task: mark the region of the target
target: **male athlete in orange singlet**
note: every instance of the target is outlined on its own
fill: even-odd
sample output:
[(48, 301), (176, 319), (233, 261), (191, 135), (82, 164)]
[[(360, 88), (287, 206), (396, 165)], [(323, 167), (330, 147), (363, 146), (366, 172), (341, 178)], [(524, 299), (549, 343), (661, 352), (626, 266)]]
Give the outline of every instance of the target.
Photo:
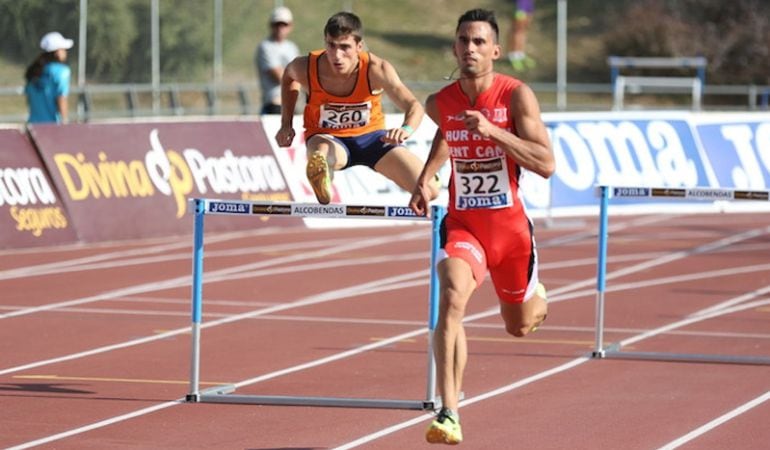
[[(331, 181), (334, 171), (357, 165), (365, 165), (386, 176), (407, 192), (414, 189), (423, 162), (401, 144), (418, 128), (424, 114), (422, 106), (400, 79), (392, 65), (386, 60), (363, 50), (362, 24), (357, 16), (348, 12), (340, 12), (329, 19), (324, 29), (325, 49), (312, 52), (307, 56), (298, 57), (287, 66), (282, 79), (282, 102), (281, 127), (276, 135), (276, 142), (283, 147), (290, 146), (295, 136), (292, 120), (300, 88), (304, 89), (308, 96), (304, 114), (305, 139), (308, 153), (307, 177), (320, 204), (328, 204), (331, 200)], [(385, 118), (382, 110), (381, 95), (384, 91), (404, 113), (403, 123), (399, 128), (385, 129)], [(438, 184), (433, 180), (426, 185), (431, 199), (438, 195)]]
[(428, 214), (430, 195), (428, 183), (446, 161), (450, 160), (452, 177), (450, 181), (448, 211), (441, 228), (443, 257), (437, 266), (440, 288), (440, 308), (434, 348), (437, 370), (438, 389), (442, 399), (442, 408), (426, 430), (427, 442), (456, 444), (462, 441), (458, 410), (463, 374), (467, 358), (467, 343), (462, 321), (467, 303), (489, 270), (499, 301), (501, 315), (508, 333), (520, 338), (537, 328), (545, 319), (547, 312), (545, 289), (538, 281), (538, 262), (531, 220), (527, 216), (519, 191), (522, 168), (548, 178), (554, 171), (554, 159), (546, 129), (541, 119), (539, 104), (532, 90), (520, 80), (493, 72), (493, 62), (501, 56), (498, 26), (493, 12), (476, 8), (459, 17), (453, 49), (461, 76), (458, 80), (427, 99), (427, 114), (440, 126), (409, 205), (417, 214)]

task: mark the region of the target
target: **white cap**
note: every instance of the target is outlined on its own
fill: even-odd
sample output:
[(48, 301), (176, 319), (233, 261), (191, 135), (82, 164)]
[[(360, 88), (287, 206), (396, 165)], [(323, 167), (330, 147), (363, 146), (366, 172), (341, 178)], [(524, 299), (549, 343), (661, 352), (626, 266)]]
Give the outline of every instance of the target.
[(270, 16), (270, 23), (284, 23), (291, 24), (293, 21), (293, 16), (291, 10), (286, 7), (282, 6), (274, 9)]
[(61, 33), (57, 32), (50, 32), (43, 36), (40, 42), (40, 46), (43, 51), (48, 52), (52, 52), (61, 49), (71, 49), (74, 43), (73, 40), (64, 38)]

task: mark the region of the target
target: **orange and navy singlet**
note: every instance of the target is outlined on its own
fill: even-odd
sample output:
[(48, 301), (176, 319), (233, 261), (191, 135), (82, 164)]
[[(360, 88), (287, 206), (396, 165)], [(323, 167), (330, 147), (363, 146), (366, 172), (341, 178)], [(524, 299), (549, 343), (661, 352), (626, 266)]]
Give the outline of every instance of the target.
[(356, 136), (385, 129), (385, 119), (381, 104), (381, 93), (373, 94), (368, 77), (370, 58), (368, 52), (359, 52), (359, 66), (357, 80), (352, 92), (345, 96), (336, 96), (326, 92), (320, 84), (318, 67), (326, 50), (317, 50), (310, 53), (308, 59), (308, 73), (309, 93), (304, 112), (304, 126), (306, 139), (315, 134), (328, 134), (338, 137), (347, 137)]
[(496, 73), (492, 85), (477, 97), (475, 104), (471, 104), (469, 97), (463, 92), (459, 81), (442, 89), (435, 97), (440, 117), (440, 128), (448, 146), (452, 168), (452, 177), (450, 181), (448, 213), (444, 223), (443, 248), (447, 255), (464, 259), (471, 265), (477, 284), (481, 284), (488, 268), (500, 300), (508, 302), (522, 302), (533, 293), (537, 282), (537, 260), (531, 222), (527, 216), (519, 190), (521, 170), (517, 162), (494, 142), (468, 131), (464, 126), (463, 111), (478, 110), (493, 124), (515, 134), (516, 130), (510, 113), (512, 92), (523, 84), (520, 80)]

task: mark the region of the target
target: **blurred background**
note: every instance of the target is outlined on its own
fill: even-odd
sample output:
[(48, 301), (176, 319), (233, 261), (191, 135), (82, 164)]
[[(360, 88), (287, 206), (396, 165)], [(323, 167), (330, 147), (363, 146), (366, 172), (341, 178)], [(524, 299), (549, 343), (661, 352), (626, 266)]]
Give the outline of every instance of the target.
[[(27, 109), (22, 93), (25, 67), (38, 55), (40, 36), (55, 30), (76, 41), (67, 61), (72, 69), (72, 89), (69, 99), (73, 122), (125, 117), (258, 114), (261, 102), (254, 62), (255, 47), (268, 33), (268, 17), (274, 6), (287, 5), (294, 13), (294, 28), (290, 37), (303, 53), (323, 46), (323, 27), (328, 17), (341, 10), (351, 10), (362, 18), (367, 49), (392, 62), (403, 80), (421, 100), (448, 82), (444, 79), (454, 68), (451, 45), (457, 18), (463, 12), (476, 6), (496, 10), (504, 49), (516, 1), (497, 0), (0, 0), (0, 122), (25, 122)], [(515, 72), (505, 57), (498, 62), (496, 70), (522, 78), (536, 90), (545, 111), (606, 110), (613, 108), (613, 87), (608, 57), (612, 55), (643, 57), (705, 57), (706, 62), (702, 110), (766, 110), (770, 91), (770, 0), (536, 0), (534, 18), (528, 35), (527, 52), (537, 64), (524, 72)], [(630, 108), (692, 108), (687, 89), (665, 95), (648, 95), (640, 86)], [(693, 76), (692, 68), (637, 69), (637, 75)], [(653, 87), (651, 94), (666, 90), (666, 86)]]

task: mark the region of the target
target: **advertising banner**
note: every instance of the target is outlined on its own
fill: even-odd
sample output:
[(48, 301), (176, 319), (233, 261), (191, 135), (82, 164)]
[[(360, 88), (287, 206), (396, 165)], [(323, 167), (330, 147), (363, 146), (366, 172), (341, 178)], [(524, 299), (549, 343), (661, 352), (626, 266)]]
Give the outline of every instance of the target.
[[(734, 188), (760, 190), (770, 188), (770, 113), (709, 113), (642, 111), (626, 112), (545, 113), (543, 118), (551, 138), (557, 169), (549, 181), (525, 170), (521, 178), (524, 200), (532, 216), (594, 214), (598, 209), (595, 187), (602, 184), (624, 186)], [(407, 205), (410, 196), (384, 177), (367, 168), (356, 167), (335, 173), (333, 203), (370, 203), (386, 205)], [(294, 117), (296, 139), (290, 148), (278, 148), (273, 137), (280, 127), (278, 116), (263, 118), (266, 133), (288, 182), (294, 198), (306, 202), (316, 201), (304, 176), (306, 159), (301, 116)], [(423, 160), (427, 158), (437, 126), (427, 117), (405, 144)], [(620, 205), (652, 206), (669, 203), (666, 199), (629, 199), (613, 202)], [(440, 173), (443, 191), (436, 203), (446, 204), (449, 169), (446, 164)], [(404, 116), (390, 113), (386, 118), (388, 127), (400, 126)], [(686, 206), (694, 210), (713, 210), (713, 206), (690, 201)], [(769, 204), (739, 205), (754, 210), (766, 210)]]
[[(154, 122), (103, 124), (72, 124), (65, 126), (30, 125), (30, 132), (83, 241), (93, 241), (173, 235), (190, 233), (192, 220), (188, 210), (188, 198), (197, 197), (248, 200), (292, 201), (290, 191), (259, 121), (208, 121), (198, 122)], [(271, 219), (246, 220), (230, 217), (207, 221), (206, 230), (227, 230), (246, 229), (265, 224)]]
[(77, 237), (69, 216), (56, 191), (38, 155), (23, 129), (14, 128), (0, 129), (0, 248), (16, 248), (55, 245), (75, 242)]
[[(667, 187), (665, 188), (727, 188), (765, 190), (770, 188), (770, 113), (703, 113), (646, 111), (642, 112), (609, 112), (603, 113), (545, 114), (544, 118), (551, 137), (557, 165), (556, 175), (541, 190), (554, 190), (547, 196), (530, 196), (526, 198), (534, 207), (550, 207), (557, 211), (561, 209), (578, 213), (594, 209), (596, 205), (595, 185)], [(691, 206), (697, 210), (714, 210), (701, 202), (676, 200), (676, 204)], [(767, 210), (767, 203), (732, 205), (736, 209), (747, 207), (756, 210)], [(650, 205), (650, 200), (628, 199), (614, 203), (629, 205)], [(671, 203), (660, 198), (659, 203)], [(730, 208), (720, 204), (721, 209)]]

